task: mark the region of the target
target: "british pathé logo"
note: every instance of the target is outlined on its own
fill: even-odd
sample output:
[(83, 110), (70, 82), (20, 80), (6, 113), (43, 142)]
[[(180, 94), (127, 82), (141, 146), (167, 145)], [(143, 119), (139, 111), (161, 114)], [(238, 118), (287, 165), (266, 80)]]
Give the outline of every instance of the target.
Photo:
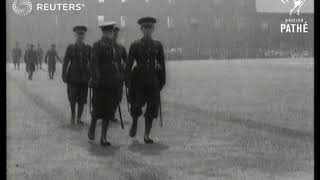
[[(85, 4), (81, 3), (35, 3), (34, 10), (35, 11), (41, 12), (64, 11), (81, 11), (85, 6)], [(14, 0), (12, 7), (15, 14), (19, 15), (20, 16), (25, 16), (29, 14), (30, 14), (33, 9), (32, 2), (31, 4), (30, 0)]]
[(282, 24), (281, 22), (280, 29), (281, 33), (308, 33), (308, 22), (301, 18), (297, 18), (299, 19), (285, 19), (285, 20)]
[(12, 7), (15, 14), (19, 15), (20, 16), (25, 16), (29, 14), (30, 12), (31, 14), (32, 8), (32, 2), (31, 4), (30, 0), (14, 0)]
[(293, 6), (292, 9), (291, 9), (289, 14), (292, 15), (293, 12), (296, 11), (297, 15), (300, 15), (300, 10), (306, 1), (307, 0), (282, 0), (280, 1), (284, 4), (289, 4), (290, 2)]
[(304, 18), (299, 18), (300, 16), (300, 11), (304, 4), (305, 4), (306, 0), (282, 0), (280, 1), (284, 4), (288, 4), (291, 3), (292, 5), (292, 7), (289, 14), (291, 16), (295, 11), (297, 15), (296, 17), (298, 18), (286, 18), (280, 25), (280, 29), (281, 33), (308, 33), (308, 22), (303, 19)]

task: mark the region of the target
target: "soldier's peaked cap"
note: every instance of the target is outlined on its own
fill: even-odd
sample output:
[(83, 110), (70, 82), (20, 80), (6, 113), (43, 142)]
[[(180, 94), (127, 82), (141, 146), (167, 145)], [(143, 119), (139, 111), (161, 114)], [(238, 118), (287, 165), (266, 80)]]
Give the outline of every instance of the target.
[(73, 31), (76, 32), (86, 32), (87, 31), (87, 27), (84, 25), (76, 25), (75, 27), (74, 25)]
[(115, 25), (116, 25), (116, 22), (114, 21), (108, 21), (110, 22), (105, 22), (100, 24), (99, 26), (102, 31), (108, 31), (113, 30)]
[(149, 17), (143, 17), (138, 20), (138, 24), (141, 25), (148, 25), (152, 24), (152, 25), (156, 23), (157, 23), (157, 22), (156, 18), (148, 16)]

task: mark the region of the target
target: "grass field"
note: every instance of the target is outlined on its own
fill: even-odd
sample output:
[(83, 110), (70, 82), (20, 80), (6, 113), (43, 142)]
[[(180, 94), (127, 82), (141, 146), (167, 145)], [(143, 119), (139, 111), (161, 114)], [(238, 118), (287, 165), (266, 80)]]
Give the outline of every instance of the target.
[(303, 131), (313, 132), (313, 107), (314, 89), (313, 85), (314, 81), (313, 74), (313, 59), (298, 59), (292, 60), (284, 59), (264, 60), (244, 60), (222, 61), (203, 61), (197, 62), (193, 61), (177, 62), (172, 62), (168, 63), (168, 84), (163, 96), (167, 101), (186, 105), (195, 106), (203, 110), (213, 112), (224, 112), (240, 119), (249, 119), (255, 121)]
[(173, 61), (167, 63), (167, 84), (162, 94), (164, 127), (160, 128), (156, 119), (151, 135), (157, 142), (153, 145), (146, 145), (142, 143), (144, 128), (144, 121), (140, 119), (137, 139), (129, 139), (128, 132), (131, 120), (126, 108), (125, 97), (121, 104), (126, 130), (121, 130), (119, 124), (112, 124), (108, 133), (108, 137), (113, 145), (109, 148), (99, 147), (100, 123), (97, 128), (95, 142), (88, 142), (87, 135), (90, 118), (88, 107), (86, 107), (83, 117), (85, 127), (73, 127), (69, 125), (70, 112), (66, 92), (66, 86), (61, 80), (61, 64), (57, 65), (57, 74), (54, 80), (49, 80), (46, 69), (36, 72), (32, 81), (27, 80), (23, 65), (20, 71), (14, 71), (11, 63), (7, 67), (7, 126), (8, 154), (7, 169), (8, 179), (47, 180), (64, 179), (75, 180), (82, 179), (103, 180), (107, 179), (122, 180), (284, 180), (313, 180), (314, 155), (313, 128), (313, 92), (313, 59), (275, 59), (271, 60)]

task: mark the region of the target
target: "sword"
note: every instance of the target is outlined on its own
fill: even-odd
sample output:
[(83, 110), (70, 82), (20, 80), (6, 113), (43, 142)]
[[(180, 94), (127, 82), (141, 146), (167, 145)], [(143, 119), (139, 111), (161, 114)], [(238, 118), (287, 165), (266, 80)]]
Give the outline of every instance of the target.
[(161, 93), (160, 96), (160, 103), (159, 107), (160, 113), (160, 127), (163, 127), (163, 123), (162, 114), (162, 108), (161, 97)]
[(117, 103), (118, 107), (118, 110), (120, 118), (121, 128), (124, 129), (124, 126), (122, 117), (121, 108), (119, 102)]

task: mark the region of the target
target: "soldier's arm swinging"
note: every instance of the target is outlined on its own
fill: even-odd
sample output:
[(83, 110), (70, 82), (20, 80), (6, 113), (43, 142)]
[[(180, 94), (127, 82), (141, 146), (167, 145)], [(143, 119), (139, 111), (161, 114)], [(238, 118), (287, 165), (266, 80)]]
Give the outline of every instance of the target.
[(90, 74), (92, 78), (91, 80), (92, 80), (93, 85), (97, 84), (99, 82), (97, 82), (100, 78), (99, 61), (99, 47), (98, 43), (95, 43), (91, 49), (91, 51), (90, 53), (91, 57), (89, 62), (89, 66)]
[(160, 86), (161, 91), (162, 89), (166, 83), (166, 73), (165, 60), (163, 47), (160, 43), (159, 48), (159, 53), (157, 58), (159, 62), (161, 69), (161, 73)]
[[(70, 47), (68, 47), (65, 53), (65, 54), (62, 67), (62, 78), (65, 83), (67, 79), (66, 80), (67, 76), (67, 69), (69, 65), (70, 61), (70, 54), (69, 56), (70, 52)], [(46, 62), (47, 54), (46, 56), (45, 60)]]
[(49, 50), (46, 54), (44, 61), (46, 63), (47, 63), (47, 59), (49, 54)]
[(130, 81), (129, 83), (130, 79), (130, 76), (133, 64), (134, 64), (135, 56), (135, 45), (133, 44), (130, 46), (129, 53), (126, 63), (125, 72), (125, 79), (126, 87), (129, 87)]
[(55, 55), (58, 60), (61, 64), (63, 63), (60, 57), (59, 57), (57, 52), (55, 50)]
[(122, 59), (123, 57), (123, 67), (126, 67), (128, 55), (126, 49), (127, 48), (123, 48), (123, 52), (122, 57), (123, 55)]

